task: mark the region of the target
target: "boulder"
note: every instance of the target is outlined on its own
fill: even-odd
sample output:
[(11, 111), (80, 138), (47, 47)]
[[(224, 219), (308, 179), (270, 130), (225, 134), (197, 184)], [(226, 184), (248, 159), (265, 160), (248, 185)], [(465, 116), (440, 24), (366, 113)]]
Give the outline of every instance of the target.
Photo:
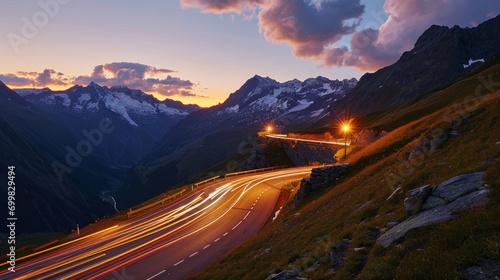
[(422, 209), (423, 211), (428, 210), (447, 203), (444, 199), (431, 195), (429, 196), (428, 196), (422, 207)]
[(332, 247), (330, 253), (329, 251), (329, 256), (333, 266), (333, 272), (337, 271), (343, 266), (345, 254), (349, 245), (350, 245), (352, 241), (347, 239), (343, 239)]
[(270, 275), (266, 280), (283, 280), (296, 279), (300, 272), (300, 269), (295, 269), (293, 270), (285, 270), (275, 274)]
[(473, 207), (487, 203), (488, 199), (487, 194), (490, 190), (485, 189), (473, 192), (458, 198), (450, 203), (438, 206), (430, 210), (424, 211), (413, 216), (392, 228), (383, 234), (377, 239), (377, 243), (385, 247), (389, 246), (392, 242), (401, 238), (410, 230), (412, 229), (440, 223), (447, 221), (455, 217), (456, 213), (464, 211)]
[(448, 202), (453, 201), (459, 197), (479, 189), (484, 185), (484, 181), (481, 179), (485, 172), (475, 172), (477, 173), (465, 174), (461, 175), (450, 179), (440, 184), (432, 190), (432, 196), (439, 197), (443, 199)]
[(414, 159), (417, 159), (428, 156), (436, 151), (441, 145), (444, 141), (445, 138), (436, 136), (425, 136), (422, 140), (422, 141), (417, 144), (410, 154), (408, 158), (408, 162)]
[(311, 178), (303, 178), (300, 183), (300, 185), (299, 189), (296, 194), (294, 198), (294, 202), (296, 206), (300, 201), (301, 203), (303, 199), (312, 192), (312, 185), (310, 179)]
[(418, 213), (422, 207), (422, 206), (430, 193), (431, 190), (429, 185), (426, 185), (419, 188), (411, 190), (406, 193), (406, 197), (404, 201), (404, 206), (407, 211), (412, 214)]
[(494, 260), (484, 259), (480, 265), (468, 267), (463, 274), (464, 278), (468, 280), (498, 280), (500, 275), (500, 260)]

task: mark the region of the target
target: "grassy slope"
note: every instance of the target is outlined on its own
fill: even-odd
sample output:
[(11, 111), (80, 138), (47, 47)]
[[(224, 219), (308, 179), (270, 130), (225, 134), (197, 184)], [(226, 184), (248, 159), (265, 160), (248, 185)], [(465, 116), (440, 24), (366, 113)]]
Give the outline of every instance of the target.
[[(259, 234), (194, 278), (199, 279), (265, 279), (269, 273), (299, 267), (303, 269), (301, 276), (315, 279), (458, 279), (464, 267), (479, 263), (482, 258), (500, 259), (500, 163), (496, 162), (487, 168), (479, 168), (482, 161), (500, 157), (500, 146), (495, 144), (500, 140), (500, 78), (499, 74), (500, 66), (497, 60), (491, 67), (464, 79), (429, 97), (412, 101), (394, 110), (367, 120), (368, 127), (388, 128), (392, 130), (389, 134), (376, 142), (352, 154), (348, 160), (353, 166), (344, 179), (335, 185), (318, 191), (306, 199), (302, 206), (295, 208), (289, 202), (283, 209), (278, 220), (262, 230)], [(491, 190), (489, 204), (462, 214), (458, 218), (443, 224), (410, 231), (404, 240), (385, 248), (375, 244), (376, 237), (372, 233), (394, 221), (400, 222), (408, 218), (402, 203), (406, 191), (427, 184), (435, 185), (454, 176), (479, 170), (487, 170), (486, 180)], [(446, 142), (436, 151), (408, 165), (403, 160), (424, 135), (440, 134), (441, 130), (445, 132)], [(353, 240), (347, 252), (345, 265), (336, 274), (325, 276), (332, 266), (328, 254), (331, 246), (344, 238)], [(451, 117), (460, 125), (457, 136), (448, 136)], [(484, 87), (480, 77), (496, 82), (493, 94)], [(401, 186), (404, 191), (386, 200), (397, 186)], [(355, 247), (367, 247), (365, 251), (354, 252)], [(478, 99), (473, 97), (479, 86)], [(265, 248), (271, 248), (269, 253), (264, 253)]]

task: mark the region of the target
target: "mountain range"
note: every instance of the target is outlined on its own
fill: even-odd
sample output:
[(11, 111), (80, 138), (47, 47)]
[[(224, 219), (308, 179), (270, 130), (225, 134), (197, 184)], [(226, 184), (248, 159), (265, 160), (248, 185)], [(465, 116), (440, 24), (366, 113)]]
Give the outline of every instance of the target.
[[(154, 193), (163, 190), (169, 185), (175, 185), (187, 179), (194, 174), (198, 174), (231, 157), (242, 153), (243, 147), (247, 145), (250, 137), (263, 130), (266, 125), (273, 125), (275, 132), (293, 128), (303, 128), (329, 115), (328, 109), (330, 105), (343, 98), (357, 83), (357, 79), (333, 80), (322, 77), (311, 78), (304, 81), (294, 80), (280, 83), (268, 77), (263, 77), (256, 75), (244, 83), (238, 90), (231, 94), (224, 103), (194, 112), (171, 128), (167, 134), (155, 147), (152, 151), (131, 174), (131, 180), (125, 185), (131, 192), (126, 195), (129, 197), (142, 195), (135, 192), (137, 186), (145, 186), (140, 190), (147, 190)], [(222, 167), (224, 173), (241, 168), (240, 166)], [(142, 191), (143, 195), (148, 192)]]
[(161, 101), (139, 90), (133, 90), (123, 86), (117, 86), (109, 88), (105, 86), (100, 86), (92, 82), (87, 87), (75, 86), (63, 91), (52, 91), (48, 89), (17, 89), (16, 92), (29, 101), (53, 116), (80, 139), (85, 137), (80, 131), (94, 129), (102, 119), (109, 118), (117, 128), (112, 134), (106, 135), (100, 145), (96, 147), (103, 159), (112, 165), (129, 167), (134, 165), (151, 150), (154, 144), (164, 136), (169, 128), (194, 111), (200, 108), (196, 105), (185, 105), (177, 101), (168, 99)]

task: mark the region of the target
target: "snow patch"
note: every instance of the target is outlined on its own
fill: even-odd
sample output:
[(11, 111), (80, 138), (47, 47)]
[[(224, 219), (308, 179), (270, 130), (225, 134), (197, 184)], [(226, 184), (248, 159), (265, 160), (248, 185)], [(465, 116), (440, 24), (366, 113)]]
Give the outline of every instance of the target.
[(228, 108), (227, 107), (225, 111), (228, 113), (237, 113), (239, 109), (239, 105), (238, 104), (236, 105)]
[(273, 223), (277, 218), (280, 213), (280, 212), (282, 208), (281, 206), (280, 209), (276, 211), (274, 216), (272, 220)]
[(137, 123), (134, 122), (130, 117), (122, 102), (121, 103), (119, 99), (112, 95), (109, 94), (104, 96), (105, 104), (106, 107), (112, 111), (120, 115), (130, 124), (138, 127)]
[(42, 89), (14, 89), (15, 92), (19, 95), (23, 97), (27, 96), (28, 95), (37, 95), (43, 92), (50, 90), (49, 88), (44, 88)]
[(310, 115), (312, 117), (316, 117), (320, 115), (324, 110), (325, 109), (319, 109), (321, 110), (312, 111)]
[(310, 105), (314, 103), (313, 101), (301, 100), (297, 102), (299, 103), (299, 104), (292, 108), (288, 111), (290, 113), (300, 111), (305, 109), (310, 106)]
[(468, 62), (468, 64), (463, 64), (464, 69), (468, 68), (470, 66), (475, 63), (479, 62), (483, 62), (484, 64), (484, 59), (480, 58), (482, 59), (471, 60), (473, 59), (471, 57)]

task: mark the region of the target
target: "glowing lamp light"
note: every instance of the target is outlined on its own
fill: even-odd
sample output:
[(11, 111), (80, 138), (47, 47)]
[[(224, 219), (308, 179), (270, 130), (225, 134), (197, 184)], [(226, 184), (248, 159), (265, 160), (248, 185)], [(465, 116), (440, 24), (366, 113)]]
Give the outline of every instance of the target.
[(342, 127), (342, 129), (344, 132), (348, 132), (349, 130), (349, 125), (348, 124), (344, 124)]

